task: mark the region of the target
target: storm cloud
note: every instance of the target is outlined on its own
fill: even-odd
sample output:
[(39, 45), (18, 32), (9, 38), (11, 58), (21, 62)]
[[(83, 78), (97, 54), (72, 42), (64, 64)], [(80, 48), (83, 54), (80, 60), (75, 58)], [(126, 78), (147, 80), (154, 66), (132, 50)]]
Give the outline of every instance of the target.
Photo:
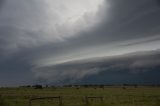
[(62, 82), (67, 80), (69, 82), (75, 82), (80, 80), (81, 79), (95, 75), (101, 73), (106, 72), (124, 72), (132, 74), (136, 74), (138, 75), (141, 73), (145, 73), (154, 69), (159, 70), (160, 68), (160, 51), (158, 50), (154, 51), (148, 51), (138, 52), (122, 55), (113, 56), (105, 57), (99, 57), (90, 59), (74, 61), (66, 62), (59, 64), (55, 64), (57, 65), (43, 67), (35, 68), (34, 71), (37, 78), (38, 79), (46, 79), (48, 83), (49, 82)]
[[(83, 80), (87, 76), (92, 76), (97, 75), (101, 72), (111, 70), (123, 69), (134, 74), (143, 70), (144, 72), (152, 69), (153, 68), (159, 67), (159, 63), (160, 27), (160, 0), (142, 0), (138, 1), (132, 0), (83, 0), (79, 1), (71, 0), (67, 1), (51, 0), (1, 0), (0, 5), (0, 76), (6, 76), (0, 78), (5, 82), (0, 82), (0, 85), (14, 85), (23, 84), (18, 80), (23, 78), (24, 82), (28, 82), (31, 80), (42, 79), (49, 82), (55, 82), (65, 80)], [(12, 79), (17, 79), (16, 75), (19, 76), (16, 83), (11, 83)], [(131, 53), (136, 54), (138, 51), (138, 55), (127, 56)], [(18, 73), (10, 77), (13, 72)], [(144, 51), (141, 55), (140, 51)], [(149, 55), (147, 51), (151, 51)], [(7, 68), (11, 66), (14, 68)]]

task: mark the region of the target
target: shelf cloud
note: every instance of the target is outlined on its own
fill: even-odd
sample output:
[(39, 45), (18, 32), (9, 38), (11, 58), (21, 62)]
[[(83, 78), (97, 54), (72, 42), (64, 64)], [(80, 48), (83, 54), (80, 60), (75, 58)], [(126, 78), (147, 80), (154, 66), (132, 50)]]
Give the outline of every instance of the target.
[(138, 52), (122, 55), (113, 56), (105, 57), (99, 57), (90, 59), (74, 61), (66, 62), (63, 63), (50, 66), (42, 67), (35, 68), (34, 71), (37, 78), (38, 79), (46, 79), (45, 81), (52, 83), (52, 82), (56, 83), (58, 82), (62, 82), (66, 80), (68, 80), (68, 82), (75, 82), (79, 80), (89, 76), (89, 77), (103, 72), (123, 72), (123, 71), (127, 73), (134, 74), (145, 73), (154, 69), (159, 70), (160, 66), (160, 51), (158, 50), (154, 50), (156, 51), (148, 51)]

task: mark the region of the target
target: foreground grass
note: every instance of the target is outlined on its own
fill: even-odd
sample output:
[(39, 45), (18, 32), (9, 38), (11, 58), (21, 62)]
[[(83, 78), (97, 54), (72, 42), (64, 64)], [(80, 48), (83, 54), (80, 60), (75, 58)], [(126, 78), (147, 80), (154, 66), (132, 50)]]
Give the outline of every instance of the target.
[[(29, 106), (29, 99), (33, 98), (42, 97), (62, 96), (62, 105), (64, 106), (160, 106), (160, 88), (158, 87), (140, 87), (136, 88), (132, 87), (128, 87), (125, 89), (120, 88), (122, 87), (108, 87), (103, 89), (101, 88), (82, 88), (78, 89), (74, 88), (47, 88), (43, 89), (23, 88), (0, 88), (0, 106)], [(56, 99), (47, 99), (45, 100), (37, 100), (33, 101), (31, 106), (59, 106), (59, 101)], [(89, 99), (88, 101), (88, 105), (86, 103), (85, 96), (92, 96), (103, 97), (103, 102), (102, 102), (98, 99)]]

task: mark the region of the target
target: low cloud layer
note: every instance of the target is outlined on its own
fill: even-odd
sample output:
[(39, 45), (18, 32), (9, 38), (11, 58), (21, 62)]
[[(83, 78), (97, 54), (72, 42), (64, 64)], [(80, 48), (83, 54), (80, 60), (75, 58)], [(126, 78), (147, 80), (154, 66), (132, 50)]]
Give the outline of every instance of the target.
[(84, 60), (75, 61), (67, 62), (64, 63), (51, 66), (35, 68), (33, 71), (34, 71), (37, 78), (40, 79), (46, 79), (44, 80), (51, 83), (52, 82), (56, 83), (59, 82), (63, 82), (66, 80), (68, 80), (68, 82), (75, 82), (83, 79), (83, 78), (104, 72), (117, 72), (119, 71), (124, 72), (122, 71), (127, 72), (133, 74), (146, 73), (144, 72), (152, 71), (152, 69), (156, 69), (159, 70), (160, 66), (160, 51), (158, 50), (154, 51), (151, 51), (137, 52), (123, 55), (107, 57), (96, 58)]

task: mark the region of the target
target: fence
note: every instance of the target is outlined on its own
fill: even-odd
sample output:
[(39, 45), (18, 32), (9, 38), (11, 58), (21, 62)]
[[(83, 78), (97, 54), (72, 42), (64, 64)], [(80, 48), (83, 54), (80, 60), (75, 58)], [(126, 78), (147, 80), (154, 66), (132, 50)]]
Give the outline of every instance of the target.
[(43, 97), (37, 98), (33, 98), (29, 100), (29, 106), (32, 106), (32, 102), (38, 100), (53, 99), (57, 99), (59, 102), (59, 106), (62, 106), (62, 97), (60, 96), (56, 96), (58, 97)]
[[(32, 102), (34, 101), (41, 100), (56, 99), (57, 99), (59, 103), (59, 106), (63, 106), (62, 101), (62, 97), (60, 96), (56, 96), (58, 97), (43, 97), (35, 98), (31, 98), (29, 101), (29, 106), (32, 106)], [(98, 100), (96, 99), (100, 100), (101, 103), (103, 103), (103, 97), (98, 97), (94, 96), (90, 97), (92, 96), (85, 96), (84, 99), (85, 105), (88, 106), (89, 106), (89, 101), (90, 99), (94, 100)]]
[(89, 100), (92, 99), (92, 100), (95, 99), (93, 100), (98, 99), (101, 101), (101, 105), (103, 102), (103, 97), (98, 97), (94, 96), (90, 97), (92, 96), (86, 96), (85, 98), (85, 102), (86, 106), (90, 105), (89, 104)]

